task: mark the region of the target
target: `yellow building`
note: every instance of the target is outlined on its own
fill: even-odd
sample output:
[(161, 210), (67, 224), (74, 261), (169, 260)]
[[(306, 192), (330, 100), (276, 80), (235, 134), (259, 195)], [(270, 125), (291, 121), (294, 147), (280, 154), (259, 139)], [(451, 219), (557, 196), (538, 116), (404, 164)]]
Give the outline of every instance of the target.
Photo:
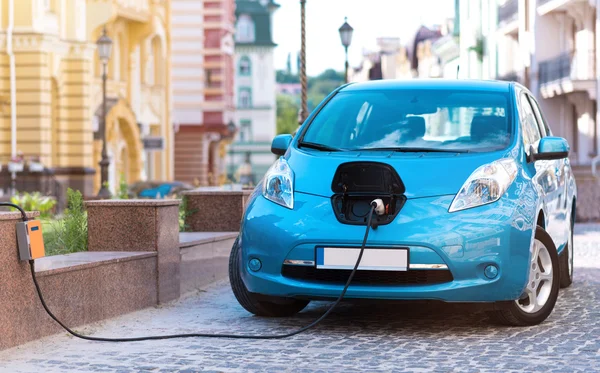
[[(173, 129), (170, 116), (171, 107), (170, 50), (170, 2), (165, 0), (0, 0), (0, 164), (6, 165), (13, 151), (19, 151), (27, 156), (39, 156), (43, 164), (54, 171), (56, 177), (63, 185), (79, 189), (87, 196), (95, 195), (100, 185), (99, 161), (102, 147), (99, 130), (102, 117), (102, 66), (98, 59), (95, 43), (105, 27), (113, 42), (111, 59), (108, 66), (106, 134), (110, 162), (109, 183), (113, 192), (123, 175), (129, 183), (141, 180), (171, 180), (173, 176)], [(16, 122), (16, 150), (13, 145), (11, 127)], [(154, 150), (146, 149), (144, 144), (154, 143)], [(11, 115), (16, 107), (16, 116)]]

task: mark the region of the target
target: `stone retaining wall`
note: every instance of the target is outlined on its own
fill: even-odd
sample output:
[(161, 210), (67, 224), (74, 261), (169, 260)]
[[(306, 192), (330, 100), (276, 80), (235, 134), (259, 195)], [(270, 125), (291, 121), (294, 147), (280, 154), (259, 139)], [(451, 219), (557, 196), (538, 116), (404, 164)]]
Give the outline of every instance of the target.
[(576, 221), (581, 222), (600, 222), (600, 179), (593, 176), (590, 167), (580, 167), (574, 166), (574, 172), (576, 179), (578, 195), (578, 199), (576, 202)]
[(186, 217), (186, 223), (189, 227), (189, 230), (195, 232), (239, 232), (243, 215), (248, 199), (253, 191), (251, 190), (231, 191), (217, 190), (213, 191), (197, 190), (184, 192), (183, 195), (187, 200), (187, 207), (189, 212), (194, 211)]
[[(107, 200), (87, 202), (89, 251), (36, 259), (36, 274), (45, 300), (56, 316), (71, 328), (102, 320), (176, 299), (182, 294), (196, 290), (216, 280), (227, 277), (229, 254), (238, 232), (210, 232), (182, 233), (180, 244), (178, 200)], [(20, 213), (0, 212), (0, 345), (1, 350), (56, 333), (62, 330), (45, 312), (35, 292), (28, 262), (19, 262), (15, 226), (21, 219)]]
[(157, 267), (158, 283), (158, 301), (162, 303), (177, 299), (180, 294), (179, 266), (180, 262), (179, 243), (179, 200), (105, 200), (85, 202), (88, 213), (88, 251), (152, 251), (158, 253)]
[(199, 289), (213, 282), (228, 277), (228, 265), (230, 253), (234, 242), (237, 237), (237, 232), (224, 232), (220, 233), (204, 232), (199, 233), (182, 233), (180, 237), (181, 271), (181, 294), (185, 294)]
[[(59, 263), (53, 265), (47, 262), (60, 257), (54, 257), (37, 260), (36, 274), (44, 297), (51, 310), (71, 328), (112, 317), (157, 304), (157, 254), (153, 252), (145, 253), (122, 253), (120, 258), (95, 261), (81, 257), (70, 266), (66, 267)], [(0, 293), (0, 350), (4, 349), (59, 332), (61, 328), (45, 313), (35, 291), (28, 262), (19, 262), (15, 230), (15, 225), (20, 219), (20, 214), (0, 212)]]

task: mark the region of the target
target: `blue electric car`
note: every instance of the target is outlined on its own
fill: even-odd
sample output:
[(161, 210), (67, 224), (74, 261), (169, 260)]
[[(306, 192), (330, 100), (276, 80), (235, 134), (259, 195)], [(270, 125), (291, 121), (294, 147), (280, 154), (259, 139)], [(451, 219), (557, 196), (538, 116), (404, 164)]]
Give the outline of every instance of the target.
[(532, 94), (519, 84), (506, 82), (455, 80), (416, 80), (408, 81), (381, 81), (344, 85), (329, 95), (310, 115), (294, 137), (282, 134), (273, 140), (272, 152), (280, 156), (251, 196), (230, 259), (230, 282), (238, 302), (249, 312), (264, 316), (288, 316), (302, 310), (311, 300), (337, 299), (357, 260), (373, 199), (380, 199), (385, 207), (381, 214), (374, 216), (365, 251), (345, 298), (358, 298), (491, 303), (490, 311), (497, 320), (508, 325), (533, 325), (544, 321), (553, 310), (560, 288), (570, 286), (573, 276), (573, 229), (577, 197), (575, 182), (568, 158), (569, 146), (565, 139), (553, 136), (549, 124)]

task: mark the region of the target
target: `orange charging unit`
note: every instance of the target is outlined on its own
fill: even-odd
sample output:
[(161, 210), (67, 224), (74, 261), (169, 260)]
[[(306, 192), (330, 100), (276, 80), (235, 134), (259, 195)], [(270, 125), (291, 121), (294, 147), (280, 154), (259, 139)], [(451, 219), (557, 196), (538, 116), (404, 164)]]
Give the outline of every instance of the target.
[(41, 222), (38, 220), (30, 220), (23, 222), (17, 223), (17, 242), (19, 250), (19, 255), (21, 260), (24, 261), (41, 258), (45, 256), (45, 250), (42, 232)]

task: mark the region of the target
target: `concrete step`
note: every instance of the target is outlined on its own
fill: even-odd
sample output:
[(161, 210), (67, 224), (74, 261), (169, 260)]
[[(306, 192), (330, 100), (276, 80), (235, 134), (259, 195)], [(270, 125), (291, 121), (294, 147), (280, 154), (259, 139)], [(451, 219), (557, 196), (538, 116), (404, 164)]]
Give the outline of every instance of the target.
[(228, 264), (230, 252), (234, 242), (239, 232), (182, 232), (180, 235), (180, 253), (181, 257), (180, 278), (180, 289), (181, 295), (195, 291), (211, 283), (228, 277)]

